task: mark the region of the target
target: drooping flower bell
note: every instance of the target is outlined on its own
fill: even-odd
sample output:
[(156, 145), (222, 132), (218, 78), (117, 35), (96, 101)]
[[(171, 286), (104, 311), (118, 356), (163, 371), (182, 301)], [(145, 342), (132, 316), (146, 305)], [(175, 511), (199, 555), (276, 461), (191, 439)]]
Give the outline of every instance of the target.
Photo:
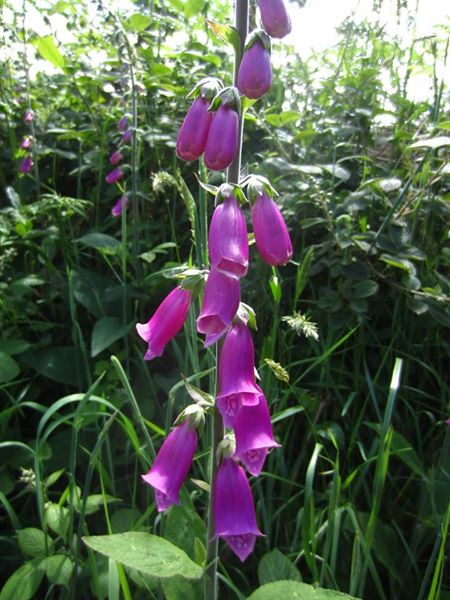
[(121, 168), (122, 167), (117, 167), (111, 171), (106, 175), (105, 180), (107, 184), (113, 184), (118, 182), (123, 176), (123, 172)]
[(21, 173), (25, 174), (29, 173), (32, 169), (33, 165), (34, 164), (32, 159), (31, 156), (27, 156), (22, 159), (22, 160), (19, 168)]
[(122, 132), (126, 131), (128, 128), (128, 121), (127, 117), (124, 116), (118, 121), (117, 126), (118, 130)]
[(284, 0), (258, 0), (262, 22), (265, 31), (273, 38), (283, 38), (291, 32), (292, 27), (290, 18), (286, 8)]
[(219, 388), (216, 400), (216, 405), (222, 416), (226, 427), (233, 427), (243, 405), (253, 406), (258, 404), (262, 393), (260, 388), (256, 385), (254, 369), (254, 348), (251, 333), (245, 322), (239, 318), (226, 335), (219, 359), (218, 376)]
[(208, 245), (210, 261), (213, 268), (217, 268), (241, 278), (246, 275), (248, 268), (248, 258), (249, 254), (247, 228), (245, 218), (233, 193), (233, 187), (225, 183), (219, 190), (215, 200), (224, 198), (214, 211), (209, 228)]
[(232, 458), (224, 458), (218, 470), (213, 489), (213, 501), (215, 536), (223, 539), (240, 559), (243, 562), (253, 550), (257, 536), (263, 536), (257, 525), (253, 500), (249, 484), (243, 468)]
[(145, 324), (138, 323), (136, 326), (137, 332), (142, 339), (148, 343), (148, 349), (143, 360), (151, 360), (157, 356), (161, 356), (167, 343), (180, 331), (186, 320), (190, 305), (192, 294), (190, 290), (183, 289), (177, 286), (163, 301), (149, 321)]
[(211, 122), (214, 114), (209, 110), (213, 97), (217, 94), (220, 84), (218, 80), (214, 78), (206, 78), (198, 83), (189, 95), (198, 95), (191, 106), (181, 126), (177, 136), (176, 149), (177, 156), (181, 159), (187, 161), (197, 160), (204, 152)]
[(117, 217), (121, 215), (123, 211), (124, 207), (128, 206), (129, 200), (128, 195), (124, 194), (117, 201), (112, 208), (111, 211), (112, 216)]
[(292, 257), (293, 252), (291, 240), (284, 219), (278, 206), (270, 196), (266, 188), (258, 181), (252, 181), (249, 183), (248, 190), (249, 198), (252, 204), (251, 214), (253, 227), (257, 249), (265, 262), (272, 266), (283, 265), (287, 263)]
[(272, 448), (281, 446), (274, 440), (272, 429), (269, 410), (266, 399), (261, 389), (259, 404), (252, 406), (243, 405), (240, 410), (234, 424), (234, 428), (236, 441), (236, 455), (244, 464), (252, 475), (258, 476), (262, 470), (268, 451)]
[(263, 30), (254, 30), (250, 35), (246, 44), (244, 53), (238, 75), (238, 87), (241, 93), (248, 98), (257, 99), (263, 96), (270, 88), (272, 80), (272, 69), (270, 55), (270, 38)]
[(209, 346), (217, 341), (231, 325), (233, 319), (239, 306), (240, 298), (240, 283), (239, 279), (216, 268), (211, 268), (205, 287), (201, 311), (197, 321), (197, 329), (199, 333), (206, 334), (205, 346)]
[(119, 163), (122, 159), (123, 158), (122, 154), (120, 150), (116, 150), (110, 155), (109, 160), (110, 164), (115, 165)]
[(122, 142), (125, 144), (127, 144), (131, 142), (133, 137), (133, 130), (131, 129), (125, 130), (122, 136)]
[(34, 114), (32, 110), (31, 109), (27, 109), (25, 112), (24, 117), (23, 119), (25, 123), (29, 124), (33, 122), (34, 118)]
[(217, 170), (222, 170), (228, 168), (234, 160), (238, 148), (239, 128), (239, 121), (240, 101), (238, 90), (235, 88), (227, 88), (220, 93), (220, 105), (214, 115), (210, 125), (204, 153), (204, 161), (208, 169)]
[(154, 463), (147, 474), (142, 476), (143, 480), (155, 489), (155, 498), (158, 511), (164, 511), (174, 504), (180, 504), (180, 490), (191, 466), (197, 446), (198, 437), (196, 431), (190, 428), (187, 418), (182, 424), (176, 427), (169, 433), (157, 455)]
[(25, 150), (29, 150), (30, 149), (32, 145), (32, 141), (31, 137), (27, 136), (25, 137), (24, 137), (20, 145), (20, 148)]

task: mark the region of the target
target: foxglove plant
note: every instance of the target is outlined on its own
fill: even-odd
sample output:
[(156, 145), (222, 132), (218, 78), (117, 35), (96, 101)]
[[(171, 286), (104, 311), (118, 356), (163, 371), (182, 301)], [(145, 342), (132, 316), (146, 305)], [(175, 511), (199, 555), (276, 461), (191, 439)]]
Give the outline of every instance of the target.
[(256, 30), (248, 37), (245, 48), (245, 52), (240, 67), (238, 75), (238, 87), (240, 92), (248, 98), (253, 99), (258, 99), (268, 92), (270, 88), (272, 80), (272, 71), (270, 55), (270, 50), (271, 46), (269, 37), (263, 30)]
[(272, 38), (283, 38), (291, 32), (291, 21), (285, 5), (285, 0), (258, 0), (261, 18), (264, 29)]

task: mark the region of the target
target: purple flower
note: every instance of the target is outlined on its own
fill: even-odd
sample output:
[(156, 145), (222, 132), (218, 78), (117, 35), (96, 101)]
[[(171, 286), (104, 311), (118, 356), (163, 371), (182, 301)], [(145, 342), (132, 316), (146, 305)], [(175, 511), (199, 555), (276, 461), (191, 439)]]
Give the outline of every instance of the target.
[(214, 115), (209, 130), (204, 155), (205, 164), (209, 169), (216, 170), (222, 170), (228, 168), (233, 161), (236, 154), (238, 143), (238, 138), (239, 118), (237, 112), (228, 106), (222, 104)]
[(240, 283), (239, 279), (213, 267), (210, 271), (205, 288), (201, 311), (197, 321), (197, 330), (201, 333), (206, 334), (205, 346), (208, 346), (217, 341), (231, 325), (233, 319), (239, 306), (240, 298)]
[(254, 350), (252, 338), (250, 331), (246, 324), (239, 319), (227, 333), (220, 355), (218, 371), (219, 391), (216, 400), (216, 405), (223, 417), (225, 427), (233, 427), (243, 404), (244, 405), (253, 406), (258, 404), (262, 391), (255, 383), (254, 364)]
[(293, 252), (290, 237), (283, 217), (277, 205), (264, 190), (252, 207), (252, 220), (255, 237), (256, 245), (261, 256), (266, 263), (273, 266), (286, 264), (292, 257)]
[(121, 150), (116, 150), (110, 155), (109, 160), (110, 164), (115, 165), (119, 163), (122, 159), (123, 157), (121, 152), (119, 151)]
[(248, 98), (257, 99), (264, 95), (270, 88), (272, 80), (272, 70), (270, 56), (268, 51), (258, 38), (244, 54), (240, 67), (238, 75), (238, 90)]
[(190, 429), (188, 420), (185, 420), (182, 424), (174, 428), (169, 434), (160, 449), (153, 465), (147, 474), (142, 476), (143, 480), (155, 489), (155, 496), (158, 512), (164, 511), (174, 504), (180, 504), (180, 490), (191, 466), (194, 454), (196, 450), (198, 437), (195, 430)]
[(273, 438), (272, 429), (269, 410), (266, 399), (261, 391), (258, 404), (254, 406), (243, 405), (236, 419), (234, 426), (236, 441), (236, 455), (244, 464), (252, 475), (257, 476), (260, 474), (267, 454), (270, 448), (280, 446)]
[(213, 117), (213, 113), (208, 111), (211, 101), (204, 97), (199, 96), (192, 104), (182, 124), (177, 136), (176, 151), (178, 157), (183, 160), (188, 161), (197, 160), (204, 152), (211, 122)]
[(208, 245), (210, 261), (212, 266), (239, 277), (245, 276), (248, 269), (248, 259), (249, 253), (246, 221), (235, 197), (231, 195), (215, 208), (209, 230)]
[(34, 164), (32, 159), (30, 156), (26, 156), (28, 157), (23, 158), (20, 165), (20, 172), (25, 174), (30, 172)]
[(232, 458), (224, 458), (218, 470), (213, 489), (213, 501), (215, 536), (222, 538), (243, 562), (253, 550), (257, 536), (263, 536), (257, 525), (253, 500), (249, 484), (243, 468), (236, 463)]
[(128, 128), (128, 119), (124, 116), (118, 121), (117, 126), (118, 130), (122, 132), (126, 131)]
[(28, 124), (34, 121), (34, 114), (32, 110), (28, 109), (25, 112), (23, 121)]
[(176, 287), (163, 301), (149, 321), (145, 324), (137, 323), (136, 328), (139, 336), (148, 343), (148, 349), (144, 357), (145, 360), (151, 360), (157, 356), (161, 356), (167, 343), (181, 330), (187, 317), (191, 300), (191, 291)]
[(125, 194), (119, 198), (111, 210), (111, 214), (115, 217), (117, 217), (121, 215), (124, 207), (128, 206), (129, 200), (128, 196)]
[(122, 142), (125, 144), (127, 144), (132, 140), (133, 136), (133, 132), (130, 128), (129, 130), (125, 131), (122, 136)]
[(285, 6), (284, 0), (258, 0), (263, 26), (265, 30), (271, 37), (278, 38), (282, 38), (291, 32), (291, 22)]
[(29, 150), (31, 147), (32, 143), (32, 139), (28, 136), (24, 138), (23, 139), (20, 145), (20, 148), (25, 150)]
[(123, 172), (121, 168), (120, 167), (116, 167), (116, 168), (109, 172), (106, 177), (105, 180), (107, 184), (113, 184), (118, 182), (123, 176)]

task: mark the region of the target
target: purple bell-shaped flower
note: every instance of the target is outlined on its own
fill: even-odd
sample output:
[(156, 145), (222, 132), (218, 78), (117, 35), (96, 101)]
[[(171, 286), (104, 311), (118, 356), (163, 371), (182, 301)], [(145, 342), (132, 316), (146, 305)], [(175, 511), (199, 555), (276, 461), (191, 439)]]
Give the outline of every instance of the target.
[(234, 160), (238, 148), (239, 126), (239, 118), (237, 112), (230, 106), (221, 104), (217, 111), (214, 115), (209, 130), (204, 155), (205, 164), (209, 169), (216, 170), (222, 170), (228, 168)]
[(26, 174), (30, 172), (34, 164), (32, 159), (31, 156), (27, 156), (22, 159), (22, 160), (19, 168), (21, 173)]
[(123, 172), (121, 167), (116, 167), (106, 175), (105, 180), (107, 184), (114, 184), (118, 182), (123, 176)]
[(238, 88), (242, 94), (251, 99), (257, 99), (263, 96), (270, 88), (272, 80), (272, 69), (270, 55), (270, 39), (262, 30), (258, 30), (252, 33), (243, 56), (238, 75)]
[(201, 311), (197, 323), (197, 329), (199, 333), (206, 334), (205, 347), (209, 346), (217, 341), (231, 325), (233, 319), (239, 306), (240, 298), (240, 283), (239, 279), (216, 268), (211, 268), (205, 287)]
[(273, 38), (282, 38), (290, 33), (292, 27), (289, 15), (286, 8), (284, 0), (258, 0), (262, 22), (265, 31)]
[(191, 291), (176, 287), (163, 301), (149, 321), (145, 324), (138, 323), (136, 327), (138, 335), (148, 343), (148, 349), (144, 357), (145, 360), (151, 360), (157, 356), (161, 356), (167, 343), (180, 331), (184, 324), (188, 314), (191, 300)]
[(117, 217), (121, 215), (123, 211), (124, 207), (128, 206), (129, 200), (128, 196), (125, 194), (119, 198), (112, 208), (111, 211), (112, 216)]
[(258, 404), (262, 391), (255, 383), (254, 362), (254, 350), (252, 338), (249, 328), (243, 321), (237, 320), (226, 336), (220, 355), (218, 372), (219, 386), (219, 391), (216, 398), (216, 405), (222, 415), (226, 427), (233, 427), (243, 405), (253, 406)]
[(211, 122), (214, 114), (208, 110), (211, 102), (206, 97), (198, 96), (191, 106), (178, 133), (176, 148), (177, 156), (181, 159), (187, 161), (197, 160), (204, 152)]
[(229, 273), (237, 277), (243, 277), (247, 274), (249, 253), (247, 229), (245, 218), (239, 206), (236, 198), (232, 193), (232, 188), (226, 184), (221, 189), (226, 190), (221, 194), (226, 197), (217, 207), (214, 212), (210, 224), (208, 240), (209, 257), (212, 267)]
[(258, 405), (250, 406), (243, 405), (240, 410), (234, 424), (234, 428), (236, 441), (236, 455), (243, 463), (251, 474), (255, 476), (259, 475), (262, 469), (268, 452), (271, 448), (281, 446), (274, 440), (272, 429), (269, 410), (266, 399), (261, 391)]
[(224, 458), (218, 470), (213, 489), (213, 501), (215, 536), (223, 539), (240, 559), (243, 562), (253, 550), (257, 536), (263, 536), (257, 525), (253, 500), (249, 484), (243, 468), (231, 458)]
[(176, 427), (169, 433), (157, 455), (154, 463), (148, 473), (142, 476), (143, 480), (155, 489), (155, 498), (158, 511), (164, 511), (174, 504), (180, 504), (180, 490), (191, 466), (197, 446), (198, 437), (196, 431), (190, 428), (188, 420), (185, 420), (182, 424)]
[(278, 206), (264, 189), (257, 196), (251, 211), (253, 228), (255, 236), (256, 245), (259, 252), (264, 261), (270, 265), (274, 266), (286, 264), (292, 257), (293, 252), (291, 240), (284, 219)]

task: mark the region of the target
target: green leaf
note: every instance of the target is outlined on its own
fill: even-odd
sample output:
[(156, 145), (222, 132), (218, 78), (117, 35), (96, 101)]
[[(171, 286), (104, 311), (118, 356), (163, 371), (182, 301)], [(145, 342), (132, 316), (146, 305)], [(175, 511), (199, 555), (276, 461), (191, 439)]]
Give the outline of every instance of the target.
[(70, 522), (70, 512), (67, 508), (54, 503), (47, 503), (45, 507), (44, 518), (47, 525), (52, 531), (59, 535), (65, 540)]
[(274, 113), (265, 115), (264, 118), (268, 123), (275, 127), (282, 127), (290, 123), (296, 122), (300, 117), (300, 113), (293, 111), (286, 111), (276, 114)]
[(377, 293), (379, 288), (378, 284), (371, 280), (364, 280), (355, 284), (352, 288), (351, 293), (351, 297), (357, 299), (361, 299), (369, 297)]
[(139, 32), (143, 31), (149, 27), (151, 23), (151, 19), (149, 16), (138, 13), (135, 13), (129, 17), (128, 21), (130, 29)]
[(217, 37), (222, 39), (232, 46), (237, 53), (240, 49), (240, 37), (239, 33), (236, 28), (231, 26), (218, 23), (207, 19), (206, 21), (208, 26), (215, 35)]
[(23, 565), (9, 577), (0, 593), (0, 600), (30, 600), (36, 597), (36, 593), (44, 576), (45, 570), (42, 564), (42, 559), (33, 559)]
[(26, 528), (18, 531), (18, 540), (19, 546), (24, 555), (34, 558), (45, 557), (53, 552), (54, 543), (51, 537), (42, 530), (35, 528)]
[(37, 39), (33, 41), (33, 43), (41, 56), (55, 66), (63, 70), (65, 67), (65, 62), (64, 58), (59, 51), (53, 40), (52, 35), (48, 35)]
[(5, 383), (13, 380), (16, 378), (20, 371), (19, 367), (16, 361), (10, 356), (4, 352), (0, 352), (0, 383)]
[(167, 540), (183, 550), (190, 558), (194, 559), (195, 553), (195, 539), (205, 539), (206, 535), (206, 529), (204, 523), (195, 510), (190, 497), (186, 490), (182, 488), (181, 497), (182, 504), (173, 506), (167, 515), (164, 532), (165, 537)]
[(436, 149), (441, 147), (450, 145), (450, 137), (446, 136), (439, 136), (423, 140), (420, 140), (410, 145), (409, 148), (415, 149), (416, 148), (427, 148)]
[(75, 385), (82, 388), (86, 382), (85, 367), (81, 348), (77, 347), (53, 347), (51, 348), (29, 351), (23, 355), (22, 360), (28, 365), (44, 376), (48, 378), (62, 383)]
[(187, 19), (200, 14), (204, 8), (206, 1), (204, 0), (187, 0), (184, 5), (184, 14)]
[[(0, 341), (0, 353), (5, 353), (11, 356), (17, 354), (19, 354), (29, 349), (31, 345), (30, 343), (24, 340), (18, 339), (12, 339), (10, 340), (5, 340)], [(0, 368), (0, 374), (1, 372), (1, 366)]]
[(180, 577), (172, 577), (174, 578), (167, 579), (162, 582), (162, 586), (164, 594), (164, 598), (167, 600), (199, 600), (203, 595), (200, 583), (194, 583)]
[(267, 584), (262, 586), (249, 596), (248, 600), (272, 600), (276, 599), (289, 600), (358, 600), (354, 597), (337, 591), (320, 588), (315, 588), (309, 585), (303, 583), (291, 581), (279, 581), (279, 582)]
[(52, 584), (68, 586), (71, 578), (74, 567), (74, 565), (69, 556), (61, 554), (57, 554), (46, 558), (43, 564), (45, 565), (47, 577)]
[(92, 232), (76, 240), (76, 242), (85, 244), (86, 245), (98, 249), (107, 249), (115, 251), (119, 248), (120, 242), (115, 238), (106, 234)]
[(259, 583), (262, 585), (282, 580), (288, 580), (301, 581), (302, 579), (299, 571), (291, 562), (288, 558), (277, 549), (275, 549), (263, 556), (258, 565), (258, 575)]
[(122, 320), (116, 317), (104, 317), (95, 323), (93, 330), (91, 344), (91, 357), (95, 357), (115, 342), (126, 334), (127, 328), (123, 323)]
[(100, 536), (83, 537), (84, 542), (92, 549), (127, 566), (159, 578), (167, 578), (179, 575), (187, 579), (199, 579), (202, 575), (202, 569), (181, 550), (163, 538), (145, 533), (139, 532), (128, 532), (128, 533)]

